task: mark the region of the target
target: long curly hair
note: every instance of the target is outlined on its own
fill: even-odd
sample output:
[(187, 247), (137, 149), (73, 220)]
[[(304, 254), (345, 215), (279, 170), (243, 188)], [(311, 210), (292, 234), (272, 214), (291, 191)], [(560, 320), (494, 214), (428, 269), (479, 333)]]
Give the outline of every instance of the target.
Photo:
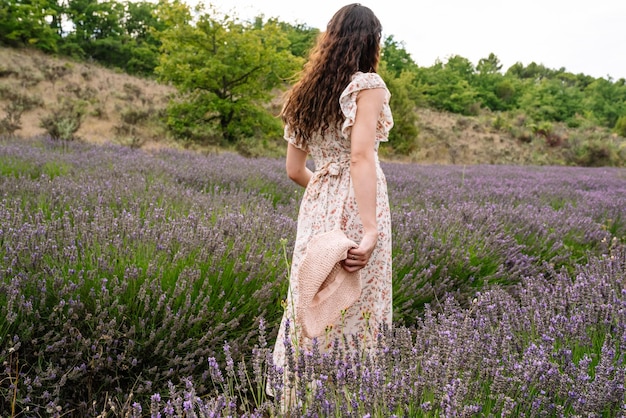
[(382, 27), (378, 19), (370, 9), (357, 3), (340, 8), (328, 23), (326, 31), (321, 33), (298, 80), (287, 94), (281, 114), (282, 121), (290, 126), (296, 137), (297, 143), (305, 147), (309, 139), (316, 133), (323, 133), (331, 127), (335, 127), (342, 122), (343, 118), (339, 103), (340, 95), (350, 82), (352, 75), (358, 71), (365, 72), (376, 72), (379, 63)]

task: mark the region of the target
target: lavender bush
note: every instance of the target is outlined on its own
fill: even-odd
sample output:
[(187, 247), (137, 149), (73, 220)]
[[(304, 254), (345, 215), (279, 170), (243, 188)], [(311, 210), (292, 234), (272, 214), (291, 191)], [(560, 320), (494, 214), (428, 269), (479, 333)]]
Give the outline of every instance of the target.
[[(626, 412), (624, 382), (626, 378), (625, 352), (626, 346), (624, 270), (626, 266), (626, 251), (623, 246), (576, 269), (575, 275), (552, 271), (550, 277), (527, 278), (514, 286), (516, 297), (498, 286), (478, 292), (466, 309), (450, 296), (436, 312), (427, 305), (423, 317), (412, 330), (404, 327), (383, 330), (373, 351), (345, 350), (343, 342), (337, 341), (329, 353), (300, 353), (286, 341), (291, 353), (289, 360), (293, 371), (284, 376), (282, 370), (272, 366), (271, 355), (264, 338), (252, 349), (254, 373), (246, 374), (246, 364), (233, 359), (228, 345), (223, 346), (227, 357), (222, 367), (213, 359), (209, 358), (210, 376), (219, 388), (203, 397), (199, 397), (191, 379), (178, 386), (170, 385), (166, 395), (154, 394), (144, 409), (138, 402), (126, 410), (130, 416), (141, 416), (142, 412), (164, 417), (194, 416), (201, 417), (230, 416), (301, 416), (305, 417), (424, 416), (464, 417), (475, 416), (555, 416), (622, 417)], [(289, 390), (295, 391), (297, 401), (288, 408), (281, 404), (281, 397)], [(262, 392), (267, 383), (276, 391), (276, 398), (266, 398)]]
[[(120, 147), (55, 142), (44, 139), (21, 141), (6, 139), (0, 141), (0, 334), (0, 416), (173, 416), (280, 415), (283, 378), (267, 357), (282, 313), (281, 300), (286, 290), (289, 255), (301, 191), (286, 178), (282, 159), (246, 159), (236, 155), (205, 155), (165, 150), (152, 154)], [(460, 416), (464, 415), (525, 416), (588, 414), (619, 416), (624, 402), (624, 250), (626, 231), (626, 170), (561, 167), (443, 167), (385, 163), (394, 224), (394, 329), (384, 330), (376, 352), (355, 354), (345, 350), (340, 340), (330, 354), (316, 355), (294, 352), (295, 376), (286, 376), (301, 400), (292, 413), (305, 416)], [(267, 398), (264, 389), (269, 382), (279, 397)]]

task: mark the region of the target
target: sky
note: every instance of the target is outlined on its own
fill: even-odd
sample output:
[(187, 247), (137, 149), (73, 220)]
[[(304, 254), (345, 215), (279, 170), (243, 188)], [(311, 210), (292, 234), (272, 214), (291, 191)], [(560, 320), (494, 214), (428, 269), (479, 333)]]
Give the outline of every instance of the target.
[[(459, 55), (470, 60), (474, 64), (493, 53), (500, 59), (503, 72), (517, 62), (527, 65), (534, 62), (552, 69), (564, 68), (570, 72), (616, 80), (626, 77), (626, 0), (417, 0), (365, 0), (360, 3), (373, 10), (383, 25), (383, 36), (391, 36), (404, 47), (418, 65), (428, 67), (438, 60), (445, 62), (450, 56)], [(206, 0), (204, 4), (214, 6), (218, 11), (235, 15), (243, 21), (259, 15), (294, 24), (302, 24), (324, 30), (328, 21), (337, 10), (351, 1), (313, 0), (302, 1), (290, 0)], [(196, 0), (186, 0), (192, 6)]]

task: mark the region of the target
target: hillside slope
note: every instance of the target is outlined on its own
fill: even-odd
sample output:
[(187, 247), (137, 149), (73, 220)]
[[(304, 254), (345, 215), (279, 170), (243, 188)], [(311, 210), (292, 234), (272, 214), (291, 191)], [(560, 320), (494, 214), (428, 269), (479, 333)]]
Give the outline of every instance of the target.
[(165, 130), (157, 120), (165, 109), (171, 94), (176, 93), (173, 88), (159, 84), (155, 81), (133, 77), (92, 63), (71, 61), (46, 55), (37, 51), (0, 48), (0, 115), (0, 119), (6, 119), (10, 103), (21, 103), (24, 109), (14, 134), (26, 138), (47, 133), (42, 126), (42, 118), (58, 115), (64, 106), (71, 103), (83, 113), (81, 124), (75, 135), (77, 139), (98, 143), (113, 142), (137, 146), (149, 146), (156, 143), (173, 145), (167, 138)]
[[(0, 48), (0, 134), (12, 134), (25, 138), (47, 134), (52, 124), (61, 131), (67, 130), (73, 119), (82, 121), (73, 138), (96, 143), (114, 142), (130, 146), (149, 149), (156, 147), (182, 147), (170, 138), (162, 121), (168, 102), (176, 90), (151, 80), (131, 76), (87, 62), (79, 62), (54, 57), (32, 50)], [(602, 164), (603, 143), (614, 141), (611, 151), (621, 153), (626, 157), (626, 142), (599, 128), (573, 130), (563, 126), (555, 126), (558, 140), (556, 146), (544, 137), (519, 132), (513, 120), (502, 122), (502, 116), (486, 113), (473, 117), (469, 117), (426, 109), (417, 109), (419, 133), (416, 150), (410, 156), (390, 156), (383, 145), (381, 152), (382, 158), (430, 164), (572, 164), (573, 153), (582, 152), (577, 147), (583, 138), (595, 137), (602, 142), (594, 157)], [(206, 150), (202, 145), (191, 144), (193, 149)], [(46, 120), (48, 129), (41, 126)], [(280, 106), (272, 106), (275, 112)]]
[(410, 157), (410, 161), (445, 164), (530, 164), (533, 160), (533, 154), (541, 152), (549, 152), (538, 145), (525, 144), (517, 140), (511, 135), (492, 128), (484, 117), (469, 117), (426, 109), (418, 109), (418, 125), (419, 129), (418, 148)]

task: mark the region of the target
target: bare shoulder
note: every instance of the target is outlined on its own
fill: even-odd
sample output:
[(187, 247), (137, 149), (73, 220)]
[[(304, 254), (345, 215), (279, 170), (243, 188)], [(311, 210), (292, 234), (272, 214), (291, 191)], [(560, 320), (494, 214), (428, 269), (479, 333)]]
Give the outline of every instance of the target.
[(370, 88), (368, 89), (364, 89), (360, 91), (357, 96), (357, 105), (361, 107), (368, 106), (366, 107), (380, 108), (384, 103), (386, 99), (386, 90), (383, 88)]
[(386, 96), (386, 89), (383, 87), (377, 87), (373, 88), (369, 88), (361, 90), (358, 94), (358, 98), (361, 98), (366, 97), (372, 99), (385, 98)]

